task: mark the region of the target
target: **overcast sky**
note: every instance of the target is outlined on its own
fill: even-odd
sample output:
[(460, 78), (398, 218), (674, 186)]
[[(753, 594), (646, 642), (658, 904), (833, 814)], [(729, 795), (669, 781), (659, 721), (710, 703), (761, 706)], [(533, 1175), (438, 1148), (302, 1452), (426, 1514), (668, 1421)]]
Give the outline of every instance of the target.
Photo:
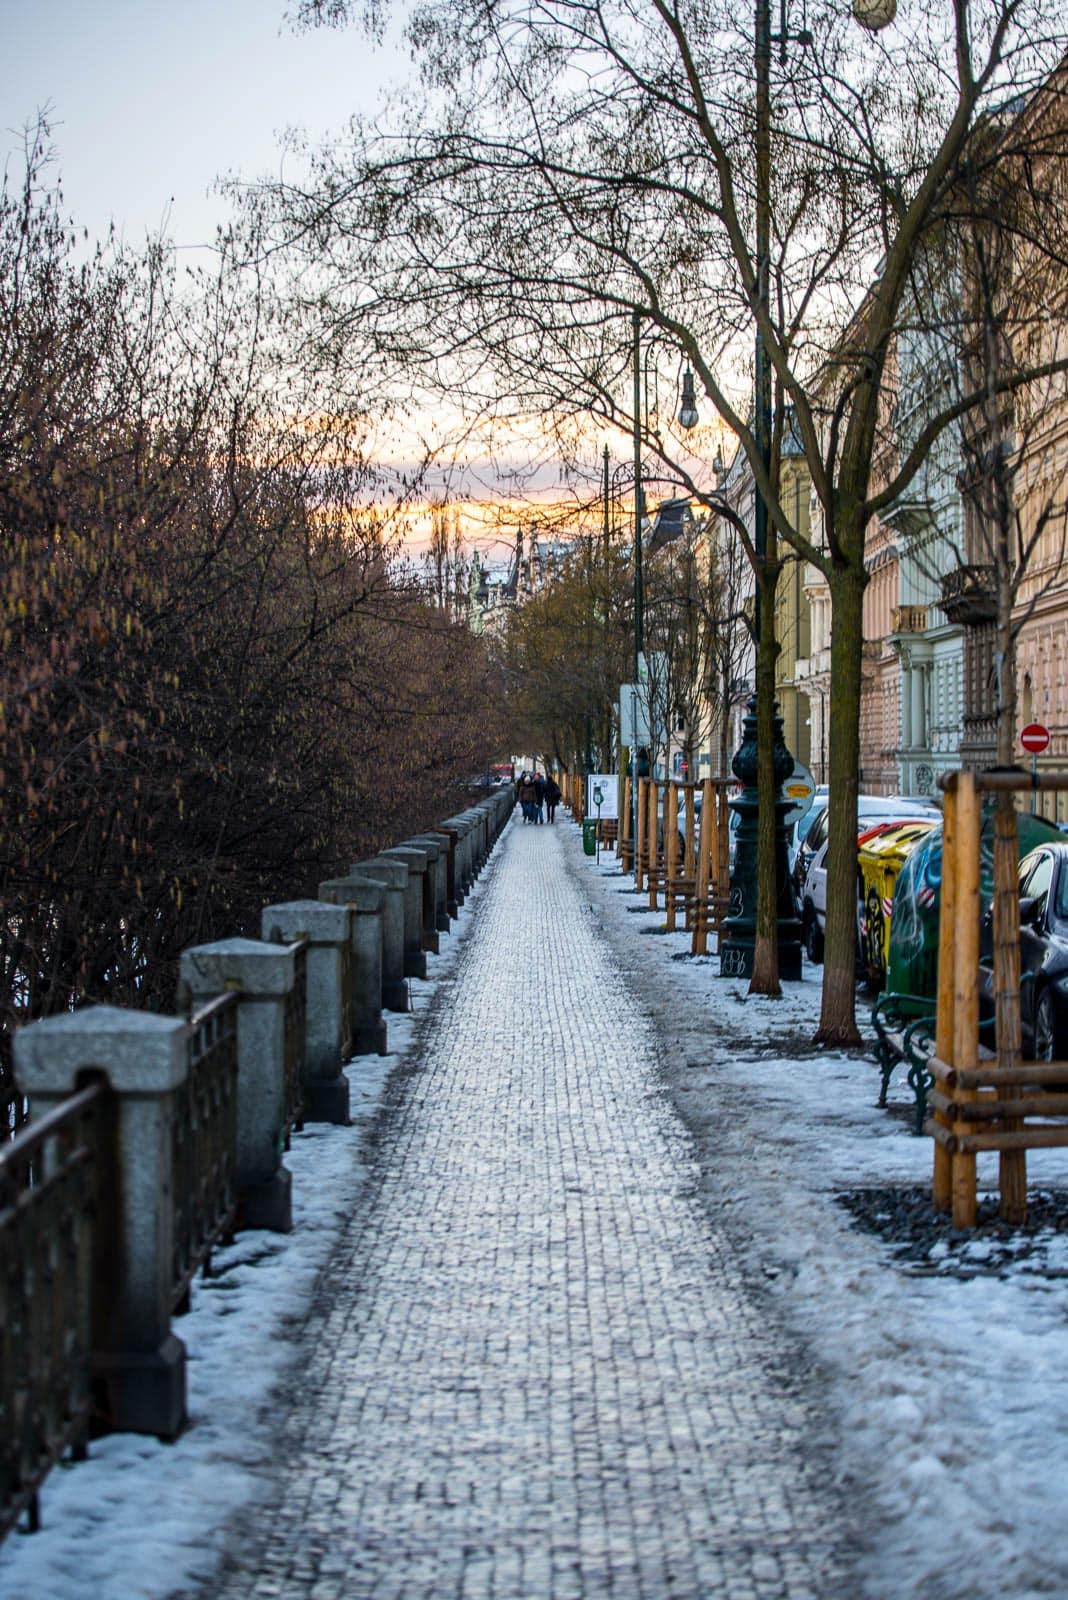
[(227, 210), (225, 199), (209, 193), (218, 176), (230, 172), (249, 178), (278, 168), (278, 133), (289, 125), (302, 125), (314, 139), (339, 129), (354, 110), (373, 110), (383, 82), (404, 72), (403, 51), (374, 52), (356, 26), (295, 34), (283, 20), (294, 0), (0, 0), (0, 137), (8, 166), (21, 147), (23, 126), (49, 105), (68, 211), (96, 237), (114, 221), (132, 243), (164, 225), (180, 247), (209, 243)]

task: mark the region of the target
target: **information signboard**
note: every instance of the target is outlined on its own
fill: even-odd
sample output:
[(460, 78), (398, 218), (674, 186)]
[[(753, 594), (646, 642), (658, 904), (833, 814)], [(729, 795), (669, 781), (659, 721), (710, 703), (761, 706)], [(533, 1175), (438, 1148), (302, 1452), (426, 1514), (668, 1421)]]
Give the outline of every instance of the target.
[(620, 689), (620, 744), (631, 749), (648, 747), (651, 741), (650, 723), (647, 694), (643, 686), (634, 684), (621, 684)]
[[(618, 818), (618, 790), (619, 780), (617, 774), (589, 774), (586, 781), (586, 815), (591, 816), (612, 819)], [(600, 803), (597, 798), (599, 793), (601, 797)]]

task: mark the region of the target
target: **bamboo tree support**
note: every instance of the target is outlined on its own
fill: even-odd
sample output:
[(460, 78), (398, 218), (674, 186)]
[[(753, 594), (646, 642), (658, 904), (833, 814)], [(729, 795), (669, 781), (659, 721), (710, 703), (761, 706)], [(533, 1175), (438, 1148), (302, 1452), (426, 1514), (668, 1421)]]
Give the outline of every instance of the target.
[(715, 790), (711, 779), (706, 779), (702, 786), (701, 824), (698, 841), (694, 903), (694, 915), (692, 925), (691, 953), (695, 955), (707, 954), (708, 945), (710, 870), (713, 840), (716, 832)]
[(678, 786), (668, 779), (665, 791), (664, 844), (665, 869), (664, 878), (666, 925), (668, 931), (675, 931), (676, 921), (676, 905), (675, 900), (679, 861), (678, 816)]
[(648, 862), (648, 850), (646, 820), (650, 780), (646, 778), (638, 778), (637, 834), (636, 845), (635, 888), (638, 893), (643, 892), (645, 884), (645, 873)]

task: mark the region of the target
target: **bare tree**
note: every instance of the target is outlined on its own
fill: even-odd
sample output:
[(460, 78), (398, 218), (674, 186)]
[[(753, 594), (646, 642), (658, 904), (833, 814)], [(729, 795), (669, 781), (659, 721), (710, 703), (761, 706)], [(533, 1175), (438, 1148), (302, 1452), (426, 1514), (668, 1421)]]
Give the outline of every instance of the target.
[(494, 696), (481, 643), (397, 579), (360, 441), (364, 419), (347, 420), (291, 381), (289, 414), (276, 405), (279, 344), (269, 345), (269, 311), (255, 283), (229, 277), (179, 293), (162, 246), (137, 256), (112, 247), (78, 260), (48, 171), (46, 131), (32, 133), (23, 186), (0, 190), (0, 886), (0, 1092), (15, 1021), (96, 1001), (169, 1006), (178, 952), (188, 943), (254, 927), (264, 900), (297, 895), (358, 855), (442, 814), (442, 794), (497, 751)]
[[(890, 480), (871, 485), (888, 361), (916, 260), (960, 199), (963, 162), (1004, 166), (1011, 153), (987, 135), (1008, 91), (1027, 95), (1044, 82), (1068, 43), (1060, 0), (910, 0), (895, 31), (875, 37), (856, 29), (842, 0), (808, 0), (806, 29), (767, 58), (768, 102), (754, 121), (754, 42), (731, 0), (686, 5), (670, 0), (546, 0), (514, 6), (494, 0), (427, 0), (415, 10), (409, 32), (427, 96), (398, 103), (382, 129), (354, 126), (348, 151), (324, 150), (306, 184), (260, 192), (279, 239), (310, 256), (322, 278), (301, 306), (325, 347), (336, 354), (364, 336), (375, 359), (419, 371), (420, 381), (506, 428), (517, 415), (552, 417), (564, 448), (590, 414), (631, 429), (625, 377), (631, 315), (673, 339), (746, 454), (774, 534), (825, 574), (833, 610), (828, 928), (820, 1038), (855, 1042), (853, 894), (865, 533), (870, 517), (906, 491), (938, 434), (983, 401), (979, 390), (960, 395), (928, 422)], [(823, 544), (805, 539), (782, 502), (750, 409), (754, 328), (782, 402), (792, 411), (822, 515)], [(698, 497), (708, 497), (707, 466), (667, 430), (646, 433), (645, 442)], [(303, 15), (338, 22), (350, 6), (309, 0)], [(998, 380), (1005, 393), (1058, 364), (1060, 357)], [(756, 226), (763, 184), (770, 185), (767, 257)], [(762, 681), (775, 678), (771, 644), (757, 667)], [(1033, 144), (1047, 135), (1020, 122), (1017, 135)], [(760, 569), (770, 585), (775, 556)]]

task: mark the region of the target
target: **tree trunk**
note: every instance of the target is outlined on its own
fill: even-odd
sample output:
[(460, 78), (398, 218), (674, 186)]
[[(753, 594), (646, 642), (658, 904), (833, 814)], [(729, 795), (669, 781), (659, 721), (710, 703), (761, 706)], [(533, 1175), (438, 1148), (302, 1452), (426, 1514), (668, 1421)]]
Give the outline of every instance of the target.
[(758, 785), (757, 901), (753, 967), (748, 993), (781, 997), (778, 955), (778, 892), (775, 850), (775, 803), (777, 787), (775, 776), (774, 725), (775, 675), (779, 647), (775, 625), (775, 600), (779, 565), (769, 552), (759, 571), (761, 631), (756, 660)]
[(834, 627), (831, 644), (831, 677), (834, 687), (830, 703), (829, 732), (829, 790), (834, 799), (828, 809), (827, 896), (824, 972), (821, 1013), (816, 1042), (838, 1046), (854, 1046), (861, 1042), (855, 1019), (857, 879), (858, 870), (856, 819), (859, 760), (859, 731), (863, 621), (864, 569), (835, 568), (829, 580)]

